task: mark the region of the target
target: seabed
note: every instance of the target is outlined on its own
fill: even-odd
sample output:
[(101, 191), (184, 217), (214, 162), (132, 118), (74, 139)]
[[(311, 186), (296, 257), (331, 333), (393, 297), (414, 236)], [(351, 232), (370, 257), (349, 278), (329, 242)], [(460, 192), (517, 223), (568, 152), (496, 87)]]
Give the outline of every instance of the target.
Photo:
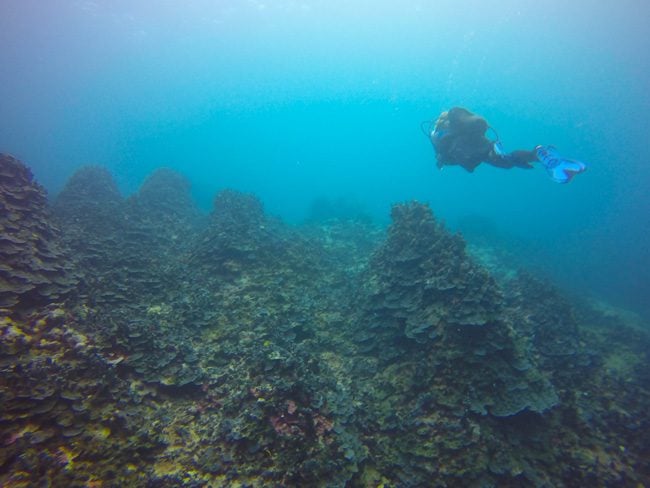
[(122, 198), (109, 172), (101, 167), (82, 167), (52, 202), (24, 164), (7, 155), (0, 156), (0, 445), (0, 485), (4, 487), (64, 486), (229, 487), (285, 486), (342, 487), (466, 487), (650, 486), (650, 369), (648, 324), (605, 305), (571, 298), (548, 282), (496, 259), (486, 250), (469, 250), (462, 236), (449, 232), (426, 204), (411, 202), (394, 205), (387, 230), (362, 220), (337, 218), (290, 226), (266, 214), (257, 197), (226, 189), (215, 196), (213, 212), (207, 217), (194, 207), (186, 179), (168, 169), (157, 170), (130, 198)]

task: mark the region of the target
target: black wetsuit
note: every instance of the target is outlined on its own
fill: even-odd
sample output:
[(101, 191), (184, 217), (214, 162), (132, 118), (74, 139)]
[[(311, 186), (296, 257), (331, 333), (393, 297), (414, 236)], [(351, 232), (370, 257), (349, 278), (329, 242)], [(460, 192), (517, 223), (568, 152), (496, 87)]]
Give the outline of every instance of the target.
[(519, 150), (506, 154), (497, 154), (494, 149), (494, 142), (485, 136), (485, 132), (490, 128), (486, 120), (461, 107), (454, 107), (440, 116), (436, 125), (436, 129), (430, 137), (437, 153), (438, 166), (451, 165), (459, 165), (471, 172), (482, 162), (502, 168), (520, 167), (528, 169), (532, 168), (531, 162), (538, 161), (534, 151)]

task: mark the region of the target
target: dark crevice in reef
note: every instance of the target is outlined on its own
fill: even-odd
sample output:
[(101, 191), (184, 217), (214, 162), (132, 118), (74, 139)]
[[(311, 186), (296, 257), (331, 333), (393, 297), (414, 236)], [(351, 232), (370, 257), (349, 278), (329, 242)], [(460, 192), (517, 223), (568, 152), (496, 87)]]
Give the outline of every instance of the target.
[(375, 228), (355, 204), (342, 209), (320, 201), (306, 225), (293, 228), (267, 215), (257, 197), (230, 190), (221, 191), (208, 218), (195, 209), (186, 179), (169, 169), (157, 170), (132, 197), (122, 198), (108, 170), (93, 166), (78, 170), (51, 206), (26, 166), (9, 156), (0, 156), (0, 334), (0, 485), (5, 486), (378, 486), (635, 486), (650, 483), (650, 463), (645, 434), (650, 430), (649, 341), (647, 329), (629, 324), (620, 315), (586, 304), (571, 304), (550, 284), (526, 272), (493, 272), (469, 254), (462, 238), (447, 231), (426, 205), (414, 202), (394, 206), (388, 231)]

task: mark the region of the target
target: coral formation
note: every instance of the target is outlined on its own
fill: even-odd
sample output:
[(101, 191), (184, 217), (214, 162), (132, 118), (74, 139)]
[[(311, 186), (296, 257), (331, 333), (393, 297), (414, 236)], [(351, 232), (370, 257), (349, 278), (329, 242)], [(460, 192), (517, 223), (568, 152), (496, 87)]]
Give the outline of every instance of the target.
[(199, 218), (198, 211), (191, 202), (188, 182), (181, 176), (168, 169), (158, 170), (147, 179), (138, 193), (126, 200), (122, 198), (112, 177), (103, 167), (89, 166), (78, 169), (58, 196), (53, 206), (54, 215), (65, 230), (64, 238), (69, 248), (73, 250), (77, 266), (82, 274), (81, 292), (91, 303), (127, 303), (134, 296), (147, 295), (151, 301), (164, 294), (163, 285), (167, 283), (171, 256), (177, 255), (186, 244), (184, 236), (191, 235)]
[(267, 220), (261, 203), (255, 196), (243, 194), (233, 190), (224, 190), (217, 194), (209, 223), (193, 253), (195, 261), (206, 263), (216, 275), (239, 274), (245, 266), (264, 265), (274, 249), (281, 251), (279, 241), (272, 229), (277, 223)]
[(500, 416), (513, 415), (525, 409), (541, 412), (558, 402), (552, 385), (534, 368), (533, 358), (528, 357), (526, 340), (515, 329), (506, 316), (501, 291), (486, 271), (471, 261), (465, 252), (463, 239), (449, 233), (437, 222), (426, 205), (414, 203), (393, 207), (393, 223), (389, 229), (386, 241), (377, 251), (370, 262), (366, 289), (362, 291), (368, 296), (367, 313), (361, 324), (358, 339), (369, 354), (389, 364), (395, 360), (406, 356), (428, 365), (428, 373), (418, 372), (424, 386), (427, 380), (440, 382), (443, 377), (445, 386), (456, 391), (455, 407)]
[(266, 214), (258, 198), (227, 189), (218, 194), (210, 217), (203, 217), (192, 204), (187, 180), (168, 169), (157, 170), (130, 198), (123, 198), (105, 168), (83, 167), (71, 179), (48, 211), (44, 192), (21, 163), (5, 155), (0, 160), (2, 318), (0, 324), (0, 480), (1, 486), (396, 486), (635, 486), (650, 481), (650, 453), (644, 435), (650, 428), (649, 337), (646, 329), (630, 327), (619, 316), (607, 315), (588, 304), (577, 307), (552, 286), (526, 272), (496, 273), (469, 256), (462, 238), (447, 231), (426, 205), (415, 202), (394, 206), (387, 232), (350, 213), (327, 207), (304, 226), (289, 226)]
[(58, 230), (52, 225), (46, 203), (46, 197), (44, 189), (34, 181), (29, 169), (13, 157), (0, 154), (0, 315), (11, 312), (28, 311), (38, 306), (63, 299), (76, 285), (75, 273), (67, 258), (60, 242)]
[(49, 305), (19, 321), (6, 317), (0, 320), (0, 402), (2, 406), (0, 422), (0, 464), (2, 468), (0, 479), (2, 486), (39, 486), (45, 481), (54, 486), (77, 485), (114, 480), (123, 486), (145, 483), (143, 475), (130, 466), (148, 462), (157, 448), (156, 433), (141, 423), (143, 417), (154, 418), (153, 412), (146, 414), (139, 405), (141, 394), (119, 376), (115, 354), (97, 349), (91, 339), (74, 327), (74, 318), (61, 308)]
[(119, 231), (125, 218), (124, 206), (122, 198), (112, 177), (106, 169), (98, 166), (87, 166), (79, 169), (69, 180), (57, 197), (53, 205), (53, 213), (59, 224), (65, 231), (63, 235), (67, 246), (72, 250), (72, 254), (82, 277), (79, 292), (95, 303), (123, 301), (127, 300), (128, 296), (123, 276), (126, 271), (118, 260), (122, 254), (117, 252), (121, 238)]

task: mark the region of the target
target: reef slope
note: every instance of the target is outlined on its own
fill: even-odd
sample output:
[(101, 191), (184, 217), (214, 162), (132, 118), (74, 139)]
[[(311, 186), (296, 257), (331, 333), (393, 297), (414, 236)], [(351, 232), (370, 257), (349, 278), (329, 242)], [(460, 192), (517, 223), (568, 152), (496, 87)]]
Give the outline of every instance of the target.
[(650, 453), (645, 437), (650, 428), (650, 341), (646, 327), (634, 327), (618, 315), (586, 303), (568, 302), (557, 288), (525, 272), (495, 273), (470, 254), (462, 237), (448, 232), (424, 203), (412, 202), (393, 206), (389, 229), (377, 229), (365, 219), (314, 220), (302, 226), (289, 226), (267, 214), (257, 197), (226, 189), (217, 195), (209, 217), (195, 209), (186, 179), (169, 169), (157, 170), (131, 198), (122, 198), (109, 172), (100, 167), (80, 168), (51, 205), (26, 166), (6, 155), (0, 158), (0, 335), (0, 486), (349, 486), (353, 487), (478, 486), (637, 486), (650, 483)]

